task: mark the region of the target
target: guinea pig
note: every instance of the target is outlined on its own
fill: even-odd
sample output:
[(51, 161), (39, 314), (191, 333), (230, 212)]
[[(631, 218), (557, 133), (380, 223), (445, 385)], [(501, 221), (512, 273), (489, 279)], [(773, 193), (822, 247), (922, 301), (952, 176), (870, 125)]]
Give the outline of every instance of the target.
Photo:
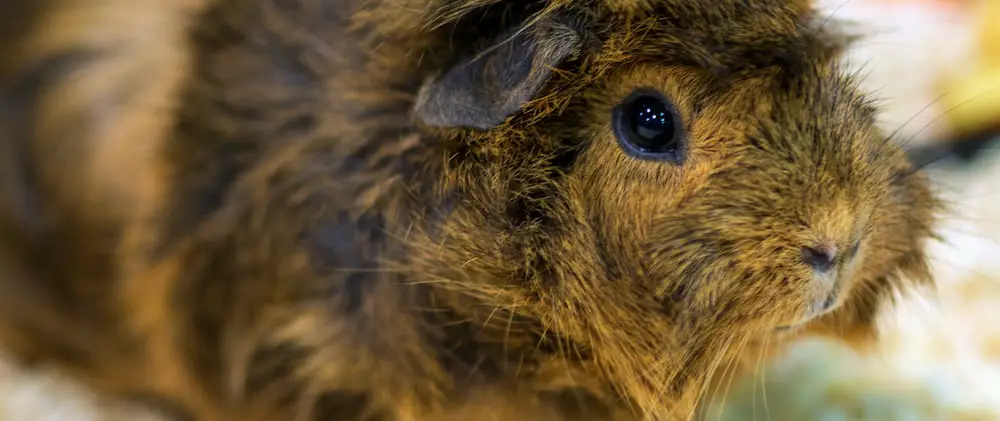
[(876, 125), (877, 108), (839, 61), (852, 38), (807, 0), (153, 0), (47, 0), (5, 12), (0, 84), (0, 345), (27, 367), (53, 366), (100, 394), (157, 407), (196, 421), (634, 420), (683, 419), (695, 410), (714, 372), (769, 335), (830, 334), (859, 345), (878, 339), (873, 316), (915, 285), (933, 285), (923, 245), (932, 238), (939, 202), (924, 175)]

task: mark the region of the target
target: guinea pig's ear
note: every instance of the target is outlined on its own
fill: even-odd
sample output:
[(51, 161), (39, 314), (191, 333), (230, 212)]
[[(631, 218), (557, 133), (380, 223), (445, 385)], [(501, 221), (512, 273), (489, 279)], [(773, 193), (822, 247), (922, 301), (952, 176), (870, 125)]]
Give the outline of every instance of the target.
[(553, 68), (580, 51), (581, 45), (580, 36), (574, 29), (559, 22), (554, 17), (544, 17), (505, 34), (497, 43), (467, 59), (461, 61), (441, 76), (425, 85), (420, 92), (415, 105), (415, 116), (428, 126), (443, 128), (467, 128), (487, 130), (501, 124), (535, 96), (549, 79)]
[(128, 270), (117, 259), (132, 233), (131, 221), (140, 220), (140, 211), (156, 205), (161, 191), (159, 146), (171, 128), (174, 97), (187, 68), (187, 24), (198, 1), (48, 0), (35, 2), (6, 2), (0, 21), (4, 38), (0, 40), (0, 345), (17, 359), (53, 362), (80, 368), (100, 359), (116, 358), (105, 352), (114, 335), (114, 280)]

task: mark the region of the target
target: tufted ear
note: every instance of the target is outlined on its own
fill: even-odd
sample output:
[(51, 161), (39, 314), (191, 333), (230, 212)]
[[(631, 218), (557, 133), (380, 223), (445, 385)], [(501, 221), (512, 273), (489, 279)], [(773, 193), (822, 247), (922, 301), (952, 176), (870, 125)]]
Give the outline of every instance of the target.
[(427, 126), (449, 128), (469, 128), (485, 130), (498, 126), (533, 98), (548, 80), (553, 68), (580, 51), (581, 44), (579, 34), (571, 28), (547, 17), (516, 29), (502, 36), (494, 45), (460, 62), (441, 76), (425, 85), (420, 92), (415, 105), (415, 115)]

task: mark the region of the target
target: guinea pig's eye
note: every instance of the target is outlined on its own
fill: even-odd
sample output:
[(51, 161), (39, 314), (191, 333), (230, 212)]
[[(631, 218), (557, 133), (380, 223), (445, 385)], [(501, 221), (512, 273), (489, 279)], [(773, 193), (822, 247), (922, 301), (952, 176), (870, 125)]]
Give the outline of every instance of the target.
[(632, 93), (613, 110), (613, 131), (623, 149), (631, 155), (639, 159), (670, 161), (678, 164), (682, 162), (685, 147), (683, 129), (678, 112), (671, 102), (663, 95), (655, 91), (643, 89)]

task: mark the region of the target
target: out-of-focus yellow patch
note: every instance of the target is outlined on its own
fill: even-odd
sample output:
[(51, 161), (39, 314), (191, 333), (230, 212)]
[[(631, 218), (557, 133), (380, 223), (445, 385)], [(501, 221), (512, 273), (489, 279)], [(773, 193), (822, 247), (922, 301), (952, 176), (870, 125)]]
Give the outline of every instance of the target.
[(1000, 128), (1000, 24), (1000, 0), (979, 0), (970, 3), (977, 27), (971, 67), (957, 68), (943, 76), (940, 87), (942, 94), (942, 108), (950, 111), (944, 117), (954, 132), (962, 134)]

